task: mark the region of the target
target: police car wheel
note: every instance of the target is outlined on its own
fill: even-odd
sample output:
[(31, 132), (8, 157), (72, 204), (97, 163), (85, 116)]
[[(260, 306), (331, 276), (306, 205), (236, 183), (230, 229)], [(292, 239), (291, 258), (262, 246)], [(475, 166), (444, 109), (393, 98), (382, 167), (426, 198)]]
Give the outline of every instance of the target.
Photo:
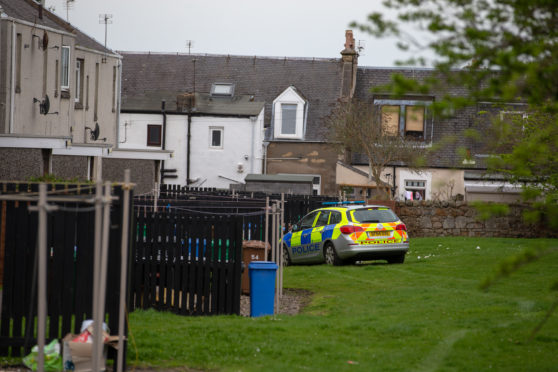
[(402, 254), (388, 258), (387, 260), (389, 264), (400, 264), (404, 263), (405, 257), (405, 253)]
[(292, 264), (288, 253), (288, 250), (286, 246), (283, 246), (282, 254), (283, 256), (283, 266), (289, 266)]
[(324, 248), (324, 256), (326, 264), (331, 265), (337, 266), (342, 265), (342, 261), (341, 260), (338, 256), (332, 243), (327, 243)]

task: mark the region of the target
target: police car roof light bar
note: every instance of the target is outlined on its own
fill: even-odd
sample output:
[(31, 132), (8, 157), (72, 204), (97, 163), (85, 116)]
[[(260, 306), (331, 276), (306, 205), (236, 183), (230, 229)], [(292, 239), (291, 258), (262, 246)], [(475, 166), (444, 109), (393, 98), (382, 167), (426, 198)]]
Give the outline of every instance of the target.
[(351, 201), (333, 202), (322, 202), (322, 205), (340, 205), (357, 204), (365, 204), (365, 201), (363, 200), (359, 200), (361, 201)]

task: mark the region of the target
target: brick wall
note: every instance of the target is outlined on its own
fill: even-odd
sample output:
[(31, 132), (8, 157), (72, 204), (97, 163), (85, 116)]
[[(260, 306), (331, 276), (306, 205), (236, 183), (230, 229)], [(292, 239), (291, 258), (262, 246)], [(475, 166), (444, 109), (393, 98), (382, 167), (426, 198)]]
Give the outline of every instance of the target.
[(558, 237), (558, 232), (545, 228), (541, 225), (534, 225), (525, 223), (522, 218), (522, 213), (529, 206), (521, 204), (510, 204), (510, 213), (505, 216), (491, 218), (482, 222), (478, 217), (479, 213), (474, 207), (464, 202), (405, 201), (396, 203), (395, 211), (406, 225), (411, 237), (463, 236), (482, 237)]

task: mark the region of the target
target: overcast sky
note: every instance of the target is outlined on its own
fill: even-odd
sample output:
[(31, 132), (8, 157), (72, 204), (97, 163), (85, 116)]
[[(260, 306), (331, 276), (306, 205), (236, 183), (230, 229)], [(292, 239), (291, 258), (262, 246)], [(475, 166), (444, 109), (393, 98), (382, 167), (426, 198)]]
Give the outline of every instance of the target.
[[(99, 23), (99, 14), (112, 14), (112, 23), (108, 27), (107, 46), (113, 50), (188, 53), (187, 42), (192, 41), (191, 53), (200, 53), (289, 57), (315, 57), (338, 58), (343, 47), (345, 31), (351, 21), (364, 21), (370, 12), (382, 9), (381, 0), (283, 0), (279, 1), (253, 0), (76, 0), (70, 3), (69, 22), (100, 42), (104, 43), (104, 25)], [(395, 60), (406, 58), (396, 49), (394, 40), (377, 40), (354, 29), (356, 41), (362, 40), (365, 47), (359, 59), (359, 66), (393, 66)], [(47, 7), (54, 6), (56, 13), (66, 20), (66, 0), (46, 0)]]

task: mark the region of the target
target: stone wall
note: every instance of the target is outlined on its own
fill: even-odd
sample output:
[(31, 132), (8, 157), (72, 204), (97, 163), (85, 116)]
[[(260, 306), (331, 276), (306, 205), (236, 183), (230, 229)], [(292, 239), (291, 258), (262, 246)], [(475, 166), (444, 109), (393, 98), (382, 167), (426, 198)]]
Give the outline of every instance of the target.
[(406, 225), (411, 237), (463, 236), (482, 237), (558, 237), (558, 233), (542, 226), (525, 223), (522, 218), (523, 211), (529, 207), (523, 204), (509, 204), (510, 213), (505, 216), (493, 217), (484, 221), (479, 219), (479, 214), (475, 207), (464, 202), (446, 201), (442, 202), (426, 201), (405, 201), (396, 203), (395, 211)]

